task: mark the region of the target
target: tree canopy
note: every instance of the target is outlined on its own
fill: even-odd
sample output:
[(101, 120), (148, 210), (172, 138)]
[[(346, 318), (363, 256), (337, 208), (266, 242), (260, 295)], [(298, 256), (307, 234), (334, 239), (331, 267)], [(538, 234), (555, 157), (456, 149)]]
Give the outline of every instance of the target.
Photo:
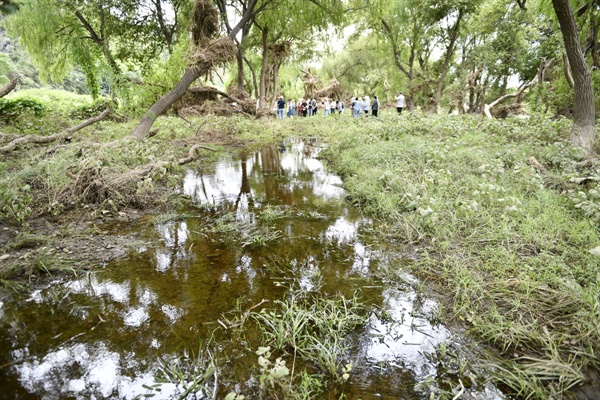
[[(252, 94), (265, 108), (277, 94), (295, 97), (305, 96), (301, 83), (302, 75), (311, 66), (315, 77), (324, 87), (331, 78), (338, 80), (346, 97), (359, 92), (378, 95), (389, 102), (399, 90), (405, 91), (410, 111), (419, 108), (427, 112), (483, 113), (487, 105), (495, 116), (532, 111), (575, 117), (575, 125), (589, 127), (595, 117), (595, 103), (592, 82), (597, 79), (600, 56), (598, 44), (599, 10), (594, 1), (540, 0), (394, 0), (388, 1), (342, 0), (295, 1), (283, 0), (215, 0), (213, 4), (218, 11), (222, 33), (233, 38), (237, 49), (236, 62), (226, 65), (216, 80), (213, 74), (203, 77), (225, 88), (230, 85)], [(103, 86), (115, 98), (136, 102), (139, 107), (167, 92), (184, 72), (191, 51), (188, 25), (193, 18), (191, 2), (180, 0), (66, 0), (24, 0), (18, 9), (4, 1), (11, 13), (7, 18), (7, 28), (28, 51), (44, 79), (58, 81), (73, 69), (84, 72), (90, 93), (97, 96)], [(132, 100), (130, 83), (153, 86), (148, 99)], [(588, 71), (590, 78), (583, 83), (576, 81)], [(590, 141), (586, 140), (578, 144), (589, 148)], [(583, 102), (580, 93), (589, 93)], [(165, 82), (160, 75), (172, 77)]]

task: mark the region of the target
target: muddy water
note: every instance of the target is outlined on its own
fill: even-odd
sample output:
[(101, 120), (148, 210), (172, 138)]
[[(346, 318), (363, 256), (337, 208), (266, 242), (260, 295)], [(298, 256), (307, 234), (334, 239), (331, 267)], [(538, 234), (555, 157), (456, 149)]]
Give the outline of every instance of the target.
[[(159, 373), (159, 360), (171, 360), (191, 354), (202, 343), (211, 342), (215, 359), (227, 360), (216, 397), (221, 399), (231, 389), (242, 392), (253, 383), (255, 356), (241, 344), (218, 344), (226, 336), (218, 330), (231, 315), (265, 301), (281, 299), (293, 289), (330, 297), (340, 293), (350, 298), (356, 292), (373, 310), (366, 328), (357, 333), (347, 357), (355, 365), (349, 381), (326, 392), (323, 398), (338, 398), (342, 392), (350, 399), (424, 399), (430, 396), (431, 384), (443, 374), (432, 354), (454, 340), (445, 327), (428, 322), (438, 305), (413, 291), (412, 278), (407, 274), (401, 282), (384, 280), (387, 270), (400, 268), (407, 260), (389, 249), (385, 251), (371, 237), (377, 226), (345, 203), (340, 178), (330, 173), (317, 157), (318, 147), (314, 141), (289, 141), (276, 146), (266, 146), (254, 154), (243, 151), (208, 168), (188, 170), (180, 191), (192, 199), (195, 207), (173, 216), (157, 216), (135, 226), (113, 226), (115, 234), (137, 230), (146, 244), (131, 249), (127, 258), (86, 275), (59, 281), (22, 299), (16, 298), (0, 303), (0, 399), (72, 398), (77, 399), (140, 398), (151, 394), (155, 398), (179, 398), (183, 390), (179, 384), (163, 383), (159, 391), (152, 388)], [(496, 390), (483, 385), (475, 390), (476, 398), (502, 398)], [(280, 217), (265, 225), (265, 216), (277, 212)], [(268, 243), (261, 243), (260, 235), (278, 239)], [(259, 223), (269, 229), (257, 232)], [(234, 222), (229, 229), (223, 221)]]

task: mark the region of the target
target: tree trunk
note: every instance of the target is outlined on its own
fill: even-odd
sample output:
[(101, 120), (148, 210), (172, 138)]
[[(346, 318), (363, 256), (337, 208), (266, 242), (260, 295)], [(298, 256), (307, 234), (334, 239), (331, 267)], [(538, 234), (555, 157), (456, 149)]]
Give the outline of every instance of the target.
[(242, 51), (241, 46), (237, 45), (237, 53), (236, 55), (238, 68), (237, 75), (237, 85), (239, 90), (241, 91), (245, 91), (244, 69), (244, 57)]
[(266, 103), (267, 90), (266, 85), (268, 65), (268, 27), (265, 27), (262, 31), (262, 43), (263, 47), (262, 56), (262, 63), (260, 75), (260, 79), (259, 108), (264, 108), (267, 106)]
[(272, 103), (275, 103), (276, 100), (279, 92), (278, 91), (278, 79), (279, 67), (280, 67), (279, 63), (275, 63), (273, 67), (273, 97), (272, 95), (273, 100)]
[(0, 148), (0, 153), (5, 153), (13, 150), (18, 147), (31, 142), (41, 144), (49, 143), (58, 140), (68, 137), (69, 135), (86, 127), (103, 119), (109, 115), (111, 109), (107, 109), (100, 114), (85, 121), (74, 127), (67, 129), (63, 132), (47, 136), (29, 135), (17, 138), (6, 145)]
[(573, 78), (574, 88), (574, 122), (571, 134), (571, 141), (573, 145), (582, 147), (591, 152), (595, 134), (595, 105), (591, 75), (583, 54), (581, 47), (573, 13), (570, 7), (568, 0), (552, 0), (553, 6), (559, 22), (565, 45), (565, 48), (571, 69)]
[(461, 21), (463, 14), (461, 10), (457, 17), (455, 24), (451, 29), (450, 34), (450, 42), (447, 47), (443, 65), (437, 84), (436, 92), (428, 114), (433, 114), (437, 113), (439, 103), (443, 89), (444, 82), (448, 69), (449, 64), (452, 57), (454, 53), (454, 49), (455, 45), (457, 39)]
[(131, 139), (142, 140), (148, 135), (150, 129), (157, 117), (166, 111), (172, 104), (183, 96), (191, 84), (198, 78), (209, 70), (208, 64), (201, 65), (196, 65), (189, 67), (177, 85), (170, 91), (156, 102), (146, 113), (133, 131), (129, 136)]
[(17, 77), (13, 77), (9, 83), (4, 87), (0, 89), (0, 98), (4, 97), (5, 96), (11, 92), (16, 86), (18, 80)]
[(259, 89), (257, 81), (256, 72), (250, 61), (244, 56), (244, 60), (250, 70), (252, 76), (252, 80), (254, 93), (255, 98), (259, 98)]

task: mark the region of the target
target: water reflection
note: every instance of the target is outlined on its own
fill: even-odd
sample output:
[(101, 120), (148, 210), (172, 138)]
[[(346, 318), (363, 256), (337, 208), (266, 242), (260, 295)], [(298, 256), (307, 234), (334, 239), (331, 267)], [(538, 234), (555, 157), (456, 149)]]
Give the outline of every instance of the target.
[[(189, 169), (185, 176), (181, 190), (197, 204), (196, 217), (153, 224), (148, 243), (125, 259), (111, 264), (106, 269), (78, 279), (53, 283), (51, 287), (34, 292), (25, 302), (0, 303), (0, 367), (0, 377), (4, 392), (0, 398), (134, 398), (147, 393), (146, 385), (152, 385), (157, 374), (156, 361), (161, 356), (177, 357), (185, 346), (191, 346), (213, 332), (223, 314), (232, 311), (242, 297), (252, 304), (281, 298), (290, 287), (325, 295), (341, 293), (349, 297), (362, 288), (372, 305), (387, 312), (388, 320), (372, 315), (369, 329), (358, 341), (356, 363), (363, 372), (352, 391), (364, 398), (374, 398), (387, 391), (397, 398), (420, 398), (414, 389), (415, 377), (427, 373), (430, 368), (422, 354), (449, 336), (443, 328), (430, 326), (425, 318), (411, 313), (415, 308), (415, 294), (373, 284), (373, 272), (385, 255), (372, 249), (364, 228), (373, 225), (344, 203), (340, 179), (330, 173), (317, 157), (319, 149), (315, 140), (285, 142), (277, 146), (266, 146), (254, 153), (243, 151), (208, 168)], [(215, 234), (206, 228), (228, 212), (243, 223), (240, 229), (250, 230), (260, 224), (259, 214), (268, 206), (285, 209), (285, 216), (271, 222), (269, 228), (281, 232), (281, 239), (266, 246), (248, 246), (225, 240), (224, 234)], [(387, 363), (395, 375), (386, 383), (376, 379), (369, 367)], [(163, 385), (160, 393), (153, 391), (155, 398), (174, 398), (183, 391), (177, 385)], [(231, 378), (236, 383), (249, 382), (251, 369), (247, 368)], [(246, 237), (249, 232), (231, 231), (233, 236)], [(420, 303), (420, 311), (433, 305)]]

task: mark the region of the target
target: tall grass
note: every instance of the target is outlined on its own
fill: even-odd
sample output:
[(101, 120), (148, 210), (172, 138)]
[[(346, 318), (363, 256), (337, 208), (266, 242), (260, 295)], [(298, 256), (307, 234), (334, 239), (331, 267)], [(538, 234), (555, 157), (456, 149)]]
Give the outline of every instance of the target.
[[(600, 219), (593, 209), (600, 204), (597, 198), (599, 168), (579, 170), (575, 167), (586, 155), (568, 144), (569, 124), (563, 121), (553, 122), (542, 119), (491, 121), (470, 117), (419, 118), (414, 116), (358, 125), (336, 135), (326, 154), (344, 179), (349, 199), (366, 213), (396, 227), (396, 239), (423, 248), (423, 256), (413, 265), (413, 273), (445, 295), (448, 301), (447, 316), (468, 327), (474, 335), (499, 350), (494, 377), (516, 395), (525, 398), (545, 398), (562, 395), (584, 381), (585, 368), (598, 368), (596, 355), (600, 349), (600, 284), (598, 276), (600, 259), (588, 251), (600, 245)], [(534, 168), (529, 161), (532, 156), (545, 166), (545, 171)], [(572, 199), (575, 192), (583, 192), (578, 201)], [(582, 210), (581, 201), (585, 196), (586, 208)]]

